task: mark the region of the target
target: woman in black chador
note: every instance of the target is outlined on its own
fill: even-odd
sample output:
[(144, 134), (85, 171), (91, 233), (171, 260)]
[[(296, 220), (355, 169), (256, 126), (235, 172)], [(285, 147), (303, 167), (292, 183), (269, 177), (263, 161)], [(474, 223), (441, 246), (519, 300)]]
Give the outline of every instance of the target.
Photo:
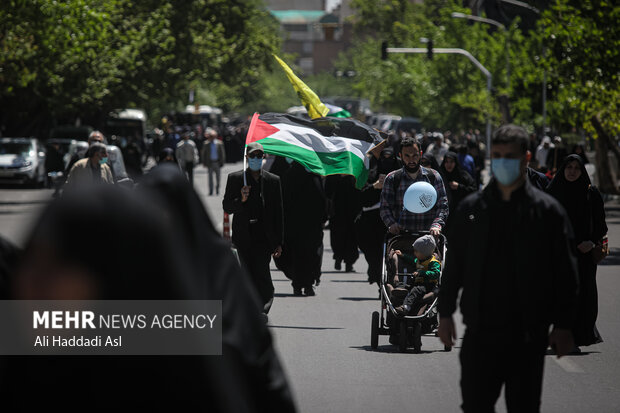
[(598, 312), (598, 299), (596, 279), (597, 264), (592, 259), (592, 249), (596, 243), (600, 241), (607, 232), (605, 217), (604, 205), (600, 192), (592, 185), (581, 157), (573, 154), (567, 157), (546, 190), (557, 199), (566, 210), (575, 234), (580, 287), (576, 321), (573, 331), (576, 346), (585, 346), (602, 342), (602, 338), (595, 325)]
[[(453, 152), (447, 152), (444, 157), (444, 159), (438, 171), (442, 176), (448, 199), (449, 209), (449, 217), (453, 212), (461, 201), (463, 199), (468, 195), (476, 190), (476, 185), (474, 179), (460, 166), (457, 154)], [(448, 226), (449, 224), (449, 218), (448, 219)]]
[(26, 244), (23, 258), (11, 282), (10, 299), (157, 300), (222, 300), (222, 356), (183, 355), (151, 355), (15, 356), (0, 358), (0, 395), (8, 411), (45, 409), (82, 412), (92, 406), (97, 410), (117, 410), (121, 404), (133, 410), (209, 411), (224, 412), (295, 411), (295, 407), (268, 330), (260, 317), (260, 303), (245, 272), (240, 268), (227, 245), (216, 232), (198, 196), (175, 165), (161, 165), (144, 177), (139, 194), (112, 186), (87, 188), (83, 192), (58, 198), (45, 209)]
[(346, 272), (354, 272), (353, 265), (359, 257), (358, 246), (355, 231), (355, 226), (354, 222), (361, 209), (360, 192), (355, 186), (355, 178), (350, 175), (331, 175), (326, 178), (325, 185), (325, 191), (326, 195), (331, 201), (333, 209), (330, 213), (330, 241), (333, 252), (333, 258), (335, 261), (335, 270), (341, 270), (342, 262), (344, 260)]
[(283, 251), (281, 256), (274, 260), (278, 268), (283, 271), (286, 277), (292, 280), (293, 292), (295, 296), (315, 296), (314, 284), (319, 285), (320, 281), (323, 251), (323, 226), (326, 220), (326, 202), (321, 176), (306, 171), (305, 167), (289, 158), (283, 158), (278, 156), (275, 160), (271, 171), (279, 175), (281, 180), (284, 222), (283, 228), (284, 236)]

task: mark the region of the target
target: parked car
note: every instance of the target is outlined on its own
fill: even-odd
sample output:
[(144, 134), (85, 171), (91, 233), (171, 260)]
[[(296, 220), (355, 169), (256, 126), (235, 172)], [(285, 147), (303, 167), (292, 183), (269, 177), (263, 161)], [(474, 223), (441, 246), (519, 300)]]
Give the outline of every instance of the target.
[(44, 148), (36, 138), (14, 137), (8, 137), (4, 138), (0, 138), (0, 182), (5, 182), (35, 185), (44, 185), (46, 181), (45, 160), (45, 153)]

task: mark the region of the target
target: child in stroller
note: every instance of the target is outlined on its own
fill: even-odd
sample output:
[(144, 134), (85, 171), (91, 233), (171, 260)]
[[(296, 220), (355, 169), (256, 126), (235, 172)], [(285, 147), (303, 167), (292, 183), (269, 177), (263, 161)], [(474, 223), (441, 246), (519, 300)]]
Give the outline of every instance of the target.
[[(432, 235), (425, 235), (417, 239), (413, 244), (413, 250), (414, 256), (401, 252), (401, 250), (390, 250), (390, 256), (393, 261), (398, 275), (398, 268), (415, 268), (415, 271), (410, 276), (406, 276), (401, 280), (396, 274), (392, 284), (387, 284), (387, 289), (390, 294), (391, 300), (398, 315), (418, 315), (425, 307), (425, 302), (424, 298), (427, 294), (432, 293), (437, 294), (438, 290), (438, 284), (441, 271), (441, 264), (434, 254), (436, 246), (435, 240)], [(401, 303), (401, 305), (395, 305)]]

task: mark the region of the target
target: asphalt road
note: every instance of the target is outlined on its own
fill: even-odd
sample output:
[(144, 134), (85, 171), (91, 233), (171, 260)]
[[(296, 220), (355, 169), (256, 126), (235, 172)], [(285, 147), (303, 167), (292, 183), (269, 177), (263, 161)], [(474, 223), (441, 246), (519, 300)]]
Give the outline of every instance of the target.
[[(336, 272), (333, 267), (328, 232), (326, 232), (322, 282), (315, 297), (293, 297), (290, 281), (272, 265), (276, 297), (270, 315), (269, 326), (293, 391), (300, 412), (458, 412), (460, 401), (458, 352), (461, 340), (452, 352), (445, 352), (436, 337), (423, 337), (422, 354), (400, 353), (388, 343), (386, 335), (380, 337), (378, 351), (372, 351), (370, 347), (371, 312), (379, 310), (378, 290), (366, 282), (366, 264), (362, 255), (355, 265), (356, 273)], [(599, 298), (599, 316), (598, 327), (606, 342), (586, 348), (582, 355), (557, 359), (553, 356), (546, 357), (542, 412), (598, 412), (620, 412), (620, 302), (617, 297), (620, 285), (620, 203), (607, 203), (607, 220), (612, 253), (598, 268)], [(51, 194), (50, 190), (15, 189), (4, 187), (0, 189), (0, 234), (21, 245), (26, 238), (29, 228)], [(223, 216), (221, 204), (227, 173), (240, 169), (241, 164), (224, 167), (220, 196), (207, 196), (206, 171), (201, 167), (197, 169), (195, 186), (216, 225), (221, 229)], [(502, 398), (496, 407), (499, 412), (506, 412)], [(458, 325), (459, 337), (463, 334), (463, 326)]]

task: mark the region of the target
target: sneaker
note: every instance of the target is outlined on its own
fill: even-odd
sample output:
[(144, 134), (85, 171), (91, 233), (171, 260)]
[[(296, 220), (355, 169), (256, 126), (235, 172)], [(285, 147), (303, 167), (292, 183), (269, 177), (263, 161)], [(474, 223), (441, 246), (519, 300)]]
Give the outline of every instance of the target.
[(342, 264), (341, 260), (336, 260), (335, 263), (335, 267), (334, 265), (335, 270), (340, 271), (342, 268)]
[(296, 296), (300, 296), (304, 295), (302, 293), (302, 289), (300, 288), (294, 288), (293, 295)]
[(345, 272), (354, 273), (355, 273), (355, 271), (352, 264), (346, 264)]
[(315, 296), (316, 294), (313, 287), (312, 286), (304, 289), (304, 292), (306, 296)]

